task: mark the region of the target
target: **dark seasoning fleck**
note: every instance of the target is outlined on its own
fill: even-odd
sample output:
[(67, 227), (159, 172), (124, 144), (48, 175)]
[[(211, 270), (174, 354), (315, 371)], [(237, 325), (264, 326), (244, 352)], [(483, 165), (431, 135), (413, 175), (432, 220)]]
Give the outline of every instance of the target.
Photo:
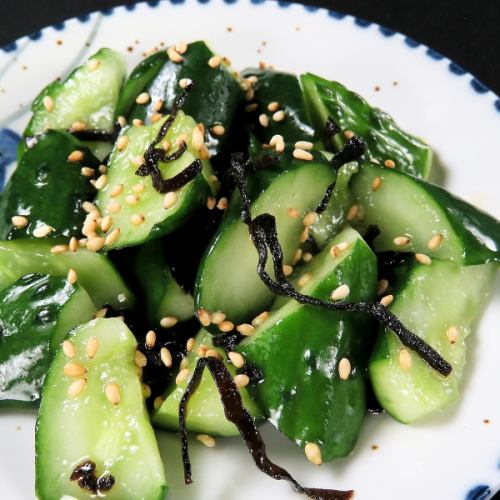
[(85, 460), (76, 466), (70, 476), (70, 481), (76, 481), (80, 488), (88, 491), (94, 495), (110, 490), (113, 486), (115, 482), (115, 478), (110, 474), (106, 474), (100, 477), (97, 477), (96, 472), (96, 464), (90, 460)]

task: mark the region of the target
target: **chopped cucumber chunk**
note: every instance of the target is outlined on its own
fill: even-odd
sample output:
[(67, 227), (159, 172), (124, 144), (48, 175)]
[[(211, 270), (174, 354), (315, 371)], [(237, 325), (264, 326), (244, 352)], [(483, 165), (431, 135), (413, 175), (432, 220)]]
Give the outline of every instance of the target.
[(64, 278), (38, 274), (31, 274), (23, 277), (0, 293), (0, 316), (1, 320), (0, 339), (0, 406), (17, 406), (33, 404), (39, 400), (43, 381), (49, 367), (52, 354), (69, 331), (80, 324), (91, 320), (96, 309), (83, 287), (77, 283), (71, 284)]
[(57, 352), (45, 382), (36, 431), (36, 492), (40, 500), (49, 500), (67, 497), (82, 499), (103, 496), (108, 499), (131, 500), (163, 500), (167, 488), (162, 464), (154, 433), (145, 406), (141, 382), (137, 374), (134, 360), (137, 344), (132, 333), (120, 319), (96, 319), (77, 328), (66, 339), (67, 344)]
[(110, 133), (114, 131), (114, 112), (125, 75), (126, 69), (125, 61), (122, 55), (115, 51), (107, 48), (102, 48), (83, 65), (74, 70), (63, 82), (53, 82), (43, 89), (32, 105), (33, 116), (24, 133), (25, 136), (32, 136), (42, 133), (48, 129), (76, 129), (75, 124), (88, 130), (95, 130)]

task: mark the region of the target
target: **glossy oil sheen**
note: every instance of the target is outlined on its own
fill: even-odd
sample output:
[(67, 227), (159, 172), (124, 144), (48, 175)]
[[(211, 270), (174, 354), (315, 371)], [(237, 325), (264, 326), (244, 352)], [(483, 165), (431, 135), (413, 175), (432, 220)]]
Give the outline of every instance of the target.
[[(257, 401), (271, 421), (280, 431), (303, 448), (309, 441), (319, 445), (324, 462), (350, 453), (356, 442), (366, 411), (365, 393), (366, 377), (366, 366), (373, 325), (366, 317), (343, 312), (329, 311), (307, 305), (301, 305), (290, 298), (263, 323), (250, 338), (244, 340), (239, 349), (249, 362), (263, 372), (263, 381), (254, 387), (254, 391)], [(303, 273), (312, 272), (313, 280), (299, 291), (320, 299), (329, 300), (331, 292), (343, 283), (351, 287), (347, 301), (369, 301), (374, 298), (377, 276), (375, 256), (354, 230), (348, 229), (338, 235), (325, 249), (293, 276), (295, 283)], [(338, 371), (339, 362), (344, 357), (348, 358), (353, 368), (347, 380), (341, 380)], [(338, 257), (333, 259), (330, 253), (331, 246), (347, 240), (349, 247)]]
[(37, 403), (40, 397), (41, 388), (52, 358), (52, 354), (69, 331), (79, 324), (92, 318), (95, 308), (85, 290), (78, 284), (71, 285), (64, 278), (38, 274), (33, 274), (25, 276), (0, 293), (0, 406), (23, 406)]

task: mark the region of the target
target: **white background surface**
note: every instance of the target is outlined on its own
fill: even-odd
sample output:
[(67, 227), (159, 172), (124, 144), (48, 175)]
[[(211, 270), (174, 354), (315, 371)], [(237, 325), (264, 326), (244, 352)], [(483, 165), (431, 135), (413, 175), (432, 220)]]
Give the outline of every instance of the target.
[[(500, 138), (500, 114), (494, 107), (493, 93), (477, 94), (470, 85), (470, 75), (457, 76), (448, 71), (448, 60), (435, 61), (425, 54), (425, 47), (409, 48), (400, 35), (385, 38), (375, 25), (362, 29), (349, 17), (337, 21), (322, 10), (312, 13), (297, 5), (284, 9), (273, 3), (254, 6), (243, 0), (231, 5), (215, 0), (204, 6), (191, 0), (181, 5), (162, 4), (154, 9), (141, 4), (132, 12), (117, 8), (111, 16), (93, 15), (89, 22), (68, 21), (63, 32), (48, 28), (38, 42), (21, 39), (17, 53), (0, 54), (0, 124), (21, 132), (29, 117), (23, 110), (44, 85), (81, 61), (101, 46), (108, 46), (126, 54), (131, 67), (140, 60), (142, 52), (162, 42), (167, 45), (183, 40), (207, 39), (216, 51), (229, 57), (237, 70), (264, 60), (279, 68), (296, 72), (312, 71), (340, 81), (392, 114), (402, 126), (428, 140), (444, 167), (438, 179), (449, 189), (500, 218), (500, 158), (497, 151)], [(354, 488), (358, 500), (400, 499), (463, 500), (470, 489), (479, 484), (500, 484), (500, 387), (499, 378), (500, 336), (500, 280), (497, 280), (491, 303), (471, 340), (462, 400), (441, 414), (417, 425), (403, 426), (385, 415), (368, 417), (353, 456), (316, 468), (307, 462), (301, 451), (268, 426), (264, 431), (270, 458), (288, 468), (304, 486)], [(194, 482), (190, 487), (183, 486), (179, 447), (176, 436), (160, 432), (159, 442), (173, 499), (213, 500), (290, 499), (298, 498), (285, 483), (271, 480), (256, 470), (240, 439), (219, 440), (215, 449), (207, 449), (195, 442), (191, 445)], [(34, 498), (34, 411), (0, 411), (0, 499), (23, 500)], [(375, 452), (371, 447), (372, 443), (380, 446)]]

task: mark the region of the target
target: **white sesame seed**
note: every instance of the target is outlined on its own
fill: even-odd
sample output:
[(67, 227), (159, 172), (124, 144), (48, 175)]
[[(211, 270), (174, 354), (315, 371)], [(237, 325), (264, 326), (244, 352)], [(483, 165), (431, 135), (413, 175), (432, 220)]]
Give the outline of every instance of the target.
[(225, 197), (221, 197), (216, 206), (218, 210), (226, 210), (228, 206), (228, 199)]
[(258, 118), (259, 122), (262, 127), (267, 128), (269, 125), (269, 118), (268, 116), (264, 114), (260, 114)]
[(378, 190), (381, 186), (382, 184), (382, 180), (380, 176), (377, 176), (373, 181), (371, 187), (374, 192)]
[(152, 393), (151, 388), (148, 384), (143, 384), (142, 387), (144, 399), (145, 397), (146, 399), (150, 397)]
[(199, 156), (201, 160), (209, 160), (211, 157), (211, 155), (206, 145), (202, 145), (204, 146), (199, 150)]
[(83, 160), (84, 156), (83, 152), (79, 150), (74, 150), (68, 155), (67, 160), (69, 162), (78, 162)]
[(92, 59), (88, 61), (87, 66), (88, 70), (91, 71), (95, 71), (100, 65), (101, 64), (99, 60), (95, 59)]
[(352, 221), (358, 215), (359, 211), (359, 205), (355, 204), (353, 204), (349, 209), (347, 212), (346, 217), (347, 221)]
[(89, 339), (86, 345), (86, 351), (87, 355), (90, 359), (94, 358), (97, 353), (99, 349), (100, 344), (98, 338), (94, 336)]
[(130, 205), (134, 205), (138, 203), (140, 199), (138, 195), (134, 194), (129, 194), (131, 195), (127, 195), (125, 198), (126, 203)]
[(350, 291), (350, 289), (348, 285), (344, 284), (342, 284), (334, 290), (331, 294), (331, 299), (335, 301), (343, 300), (344, 299), (349, 295)]
[(113, 213), (118, 213), (121, 209), (122, 208), (120, 203), (116, 201), (111, 201), (106, 208), (108, 212)]
[(303, 225), (307, 227), (311, 226), (317, 221), (319, 217), (317, 213), (315, 212), (308, 212), (303, 219)]
[(169, 59), (173, 62), (176, 63), (180, 63), (183, 61), (183, 57), (179, 53), (174, 47), (169, 47), (167, 50), (167, 54)]
[(330, 252), (331, 256), (335, 258), (339, 256), (342, 252), (346, 250), (349, 246), (348, 242), (344, 241), (340, 243), (331, 247)]
[(118, 238), (120, 234), (120, 229), (118, 228), (116, 228), (108, 234), (105, 239), (105, 245), (108, 246), (113, 244)]
[(75, 357), (76, 355), (76, 350), (74, 344), (69, 340), (65, 340), (62, 344), (62, 348), (63, 352), (67, 357), (71, 359)]
[(100, 215), (100, 212), (98, 208), (92, 203), (88, 201), (84, 201), (82, 204), (82, 207), (85, 212), (89, 214), (95, 214)]
[(54, 231), (54, 230), (51, 226), (44, 224), (35, 229), (33, 232), (33, 236), (37, 238), (42, 238)]
[(341, 380), (347, 380), (351, 372), (351, 365), (350, 360), (344, 357), (340, 361), (338, 366), (338, 370), (339, 376)]
[(121, 128), (125, 127), (127, 124), (127, 120), (124, 116), (120, 115), (119, 117), (118, 115), (117, 121)]
[(153, 348), (156, 343), (156, 334), (153, 330), (149, 330), (146, 335), (145, 339), (145, 343), (148, 348)]
[(395, 168), (395, 162), (392, 160), (388, 159), (384, 161), (384, 163), (385, 167), (390, 168)]
[(446, 333), (448, 340), (451, 344), (457, 343), (456, 342), (457, 340), (459, 335), (459, 331), (457, 327), (453, 326), (451, 326), (447, 329)]
[(175, 46), (175, 50), (180, 54), (183, 54), (187, 51), (188, 47), (188, 46), (187, 42), (183, 41), (179, 41)]
[(107, 232), (111, 228), (112, 222), (112, 217), (109, 215), (107, 215), (102, 219), (101, 224), (101, 229), (103, 232)]
[(211, 127), (211, 131), (214, 136), (221, 136), (225, 134), (225, 130), (224, 126), (220, 125), (215, 125)]
[(387, 279), (382, 279), (378, 281), (377, 288), (377, 296), (381, 296), (382, 295), (387, 291), (389, 287), (389, 283)]
[(296, 218), (300, 217), (300, 213), (298, 209), (290, 207), (286, 209), (287, 215), (291, 218)]
[(76, 252), (79, 246), (78, 241), (76, 237), (71, 237), (69, 244), (69, 250), (72, 252)]
[(147, 360), (146, 356), (141, 352), (142, 351), (136, 350), (134, 356), (134, 361), (136, 366), (143, 368), (147, 365)]
[(302, 249), (298, 248), (294, 253), (292, 257), (292, 265), (294, 265), (299, 262), (302, 257), (303, 251), (302, 253)]
[(188, 368), (189, 366), (189, 361), (187, 357), (183, 357), (180, 363), (180, 369)]
[(136, 101), (137, 104), (145, 104), (149, 102), (150, 98), (150, 96), (148, 92), (142, 92), (137, 96)]
[(120, 389), (119, 385), (115, 382), (111, 382), (105, 385), (105, 394), (107, 399), (115, 406), (119, 404), (120, 400)]
[(129, 139), (127, 135), (122, 135), (117, 139), (116, 146), (118, 150), (118, 151), (122, 151), (126, 149), (129, 143)]
[(313, 147), (313, 143), (308, 141), (297, 141), (295, 144), (295, 148), (304, 150), (308, 151), (312, 149)]
[(103, 189), (107, 184), (108, 180), (107, 175), (105, 174), (103, 174), (96, 180), (95, 185), (96, 189), (99, 190)]
[(234, 325), (232, 322), (225, 320), (226, 321), (222, 321), (218, 326), (219, 330), (226, 333), (231, 331), (234, 329)]
[(164, 401), (164, 400), (161, 396), (157, 396), (154, 400), (153, 404), (154, 408), (154, 409), (158, 410), (162, 405)]
[(249, 384), (250, 380), (249, 376), (245, 374), (239, 374), (234, 377), (234, 381), (237, 387), (239, 388), (243, 388), (247, 386)]
[(270, 103), (269, 103), (267, 107), (268, 111), (272, 112), (276, 112), (280, 108), (280, 104), (278, 102), (274, 101)]
[(194, 127), (192, 132), (191, 139), (191, 143), (192, 147), (198, 151), (199, 150), (203, 147), (204, 143), (204, 137), (199, 127)]
[(217, 201), (215, 197), (209, 197), (208, 196), (206, 205), (209, 210), (213, 210), (215, 207), (217, 203)]
[(307, 227), (305, 227), (301, 233), (299, 239), (300, 243), (303, 243), (307, 241), (309, 237), (309, 231)]
[(95, 173), (95, 169), (94, 169), (90, 167), (82, 167), (80, 173), (81, 171), (81, 175), (85, 177), (92, 177)]
[(312, 253), (307, 252), (303, 254), (303, 261), (307, 263), (311, 261), (313, 257)]
[(177, 324), (178, 322), (178, 318), (173, 316), (167, 316), (160, 319), (160, 325), (164, 328), (171, 328)]
[(268, 319), (270, 314), (269, 313), (268, 311), (264, 311), (254, 318), (251, 323), (253, 327), (258, 327)]
[(106, 165), (102, 164), (101, 164), (98, 169), (101, 174), (106, 174), (108, 170)]
[(398, 359), (400, 367), (404, 370), (407, 370), (411, 368), (412, 364), (412, 358), (410, 352), (405, 348), (401, 348), (399, 352), (399, 359)]
[(289, 265), (283, 265), (283, 272), (285, 276), (288, 276), (292, 274), (293, 272), (293, 266)]
[(224, 313), (218, 311), (211, 314), (211, 323), (217, 325), (221, 323), (225, 320), (226, 316)]
[(221, 354), (217, 351), (214, 349), (207, 349), (205, 352), (205, 357), (213, 357), (217, 359), (221, 360), (223, 359)]
[(205, 357), (206, 353), (208, 349), (208, 346), (204, 344), (200, 344), (200, 345), (197, 350), (197, 355), (200, 357)]
[(207, 447), (211, 448), (215, 446), (216, 442), (214, 438), (213, 437), (206, 434), (197, 434), (196, 437), (197, 440)]
[(276, 146), (277, 143), (282, 141), (284, 140), (282, 135), (276, 134), (275, 135), (274, 134), (269, 142), (270, 147), (271, 146)]
[(68, 250), (69, 252), (69, 246), (64, 244), (60, 244), (53, 246), (50, 250), (50, 252), (53, 254), (57, 254), (66, 253)]
[(282, 110), (278, 110), (280, 111), (276, 111), (272, 116), (273, 121), (279, 122), (284, 120), (285, 118), (285, 112)]
[(181, 384), (184, 380), (186, 380), (190, 373), (190, 372), (189, 368), (185, 368), (181, 370), (180, 371), (176, 377), (176, 383), (177, 385)]
[(54, 101), (50, 96), (46, 95), (43, 99), (43, 105), (46, 110), (46, 111), (51, 112), (54, 108)]
[(76, 283), (78, 278), (75, 270), (71, 268), (72, 269), (69, 269), (67, 276), (67, 280), (70, 284), (74, 284)]
[(71, 127), (70, 127), (73, 132), (80, 132), (86, 130), (87, 126), (85, 122), (80, 121), (76, 121), (72, 123)]
[(186, 349), (188, 353), (192, 351), (196, 341), (195, 340), (195, 339), (191, 337), (191, 338), (188, 339), (186, 343)]
[(81, 394), (85, 388), (87, 384), (87, 380), (84, 378), (82, 378), (73, 382), (72, 382), (68, 388), (68, 395), (70, 398), (74, 398)]
[(234, 352), (228, 352), (228, 357), (232, 363), (236, 368), (241, 368), (245, 365), (245, 361), (242, 355), (238, 353)]
[(385, 296), (380, 299), (380, 303), (384, 306), (387, 307), (393, 302), (394, 298), (395, 297), (391, 294)]
[(407, 236), (403, 236), (405, 235), (401, 236), (398, 236), (393, 239), (393, 243), (397, 246), (404, 246), (408, 245), (411, 241), (411, 239)]
[(15, 227), (20, 228), (21, 228), (25, 227), (28, 223), (28, 219), (24, 216), (16, 215), (11, 218), (12, 223)]
[(164, 105), (164, 101), (160, 99), (157, 99), (153, 105), (153, 110), (157, 112), (159, 112), (163, 106)]
[(71, 361), (66, 364), (63, 368), (63, 372), (65, 376), (76, 378), (76, 377), (80, 377), (87, 373), (87, 369), (85, 367), (78, 363)]
[(168, 192), (167, 192), (163, 200), (163, 206), (165, 209), (169, 209), (176, 205), (178, 198), (178, 196), (176, 192), (172, 191)]
[(139, 127), (144, 125), (144, 121), (141, 119), (136, 118), (132, 120), (132, 125), (135, 127)]
[(87, 241), (87, 249), (93, 252), (97, 252), (101, 250), (105, 244), (105, 239), (101, 237), (95, 236), (94, 236)]
[(140, 214), (133, 214), (130, 218), (130, 223), (135, 226), (138, 226), (144, 223), (145, 222), (145, 218), (144, 215)]
[(258, 108), (258, 105), (255, 103), (253, 103), (246, 105), (244, 109), (246, 111), (244, 112), (250, 113), (254, 111)]
[(432, 259), (428, 256), (424, 254), (420, 253), (415, 254), (416, 261), (424, 265), (431, 265), (432, 263)]
[(180, 88), (184, 89), (193, 82), (192, 81), (192, 80), (188, 78), (182, 78), (179, 82), (179, 84)]
[(155, 123), (162, 119), (163, 118), (163, 114), (159, 113), (155, 112), (157, 113), (153, 113), (150, 119), (151, 123)]
[(318, 466), (322, 464), (322, 460), (321, 451), (319, 447), (316, 443), (307, 443), (305, 446), (304, 451), (307, 458), (311, 463)]
[(210, 325), (211, 321), (211, 316), (207, 311), (203, 309), (199, 309), (197, 312), (197, 316), (200, 323), (205, 327)]
[[(244, 324), (237, 325), (236, 329), (241, 335), (248, 336), (252, 336), (255, 331), (255, 326), (251, 325), (252, 324), (242, 323)], [(253, 320), (256, 321), (256, 319)], [(261, 313), (264, 314), (266, 313)]]
[(173, 361), (171, 353), (168, 348), (164, 347), (162, 347), (160, 351), (160, 356), (161, 360), (166, 367), (168, 368), (172, 367)]
[(298, 287), (301, 288), (307, 285), (312, 279), (312, 273), (308, 272), (304, 274), (301, 277), (297, 282)]
[(141, 182), (140, 182), (136, 184), (132, 187), (132, 189), (134, 192), (139, 194), (145, 191), (145, 185)]
[(217, 68), (222, 62), (222, 57), (218, 55), (214, 55), (209, 59), (208, 64), (211, 68)]
[(354, 132), (350, 130), (346, 130), (345, 132), (344, 130), (344, 137), (348, 140), (355, 136), (355, 134)]
[(428, 248), (433, 251), (437, 250), (442, 243), (444, 238), (445, 237), (441, 234), (436, 234), (430, 238), (427, 244)]

